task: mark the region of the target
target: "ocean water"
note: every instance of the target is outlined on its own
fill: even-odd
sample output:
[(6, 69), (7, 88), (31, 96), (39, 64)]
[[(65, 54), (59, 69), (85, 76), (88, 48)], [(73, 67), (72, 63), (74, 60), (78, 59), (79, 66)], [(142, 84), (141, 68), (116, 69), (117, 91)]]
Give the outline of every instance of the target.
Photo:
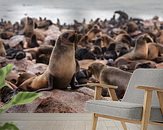
[(132, 17), (137, 17), (147, 19), (149, 19), (156, 15), (160, 17), (161, 20), (163, 20), (163, 0), (0, 0), (0, 18), (2, 18), (6, 20), (10, 20), (14, 22), (19, 21), (22, 17), (26, 16), (37, 17), (37, 19), (40, 15), (42, 17), (46, 17), (54, 21), (54, 23), (58, 17), (60, 19), (62, 23), (66, 22), (67, 23), (72, 23), (74, 19), (81, 21), (82, 21), (85, 17), (88, 22), (90, 19), (94, 19), (98, 18), (105, 19), (105, 18), (109, 19), (112, 17), (115, 10), (121, 10), (126, 12)]

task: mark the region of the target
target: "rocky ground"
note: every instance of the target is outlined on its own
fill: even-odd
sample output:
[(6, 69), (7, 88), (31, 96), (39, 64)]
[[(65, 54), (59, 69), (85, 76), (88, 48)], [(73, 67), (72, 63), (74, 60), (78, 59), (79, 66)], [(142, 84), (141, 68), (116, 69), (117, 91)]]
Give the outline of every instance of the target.
[(71, 91), (55, 90), (48, 92), (41, 92), (43, 96), (36, 100), (32, 103), (27, 105), (17, 106), (10, 109), (6, 112), (19, 113), (29, 112), (42, 113), (76, 113), (85, 112), (85, 104), (87, 100), (93, 99), (94, 91), (88, 88), (83, 87), (75, 91)]

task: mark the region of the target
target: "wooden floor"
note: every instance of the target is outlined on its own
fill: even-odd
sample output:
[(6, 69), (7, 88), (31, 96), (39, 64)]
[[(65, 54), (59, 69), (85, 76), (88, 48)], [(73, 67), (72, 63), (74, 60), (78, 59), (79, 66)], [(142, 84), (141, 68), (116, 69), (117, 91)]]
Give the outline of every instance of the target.
[[(50, 114), (35, 114), (31, 113), (19, 114), (21, 113), (13, 114), (13, 113), (11, 114), (7, 113), (9, 114), (4, 114), (0, 115), (0, 123), (11, 122), (15, 123), (19, 128), (21, 130), (91, 130), (91, 120), (92, 114), (88, 113), (80, 113), (74, 114), (76, 113), (71, 114), (65, 113), (67, 114), (56, 113)], [(118, 122), (106, 119), (99, 118), (98, 127), (97, 125), (97, 130), (123, 130), (121, 124)]]

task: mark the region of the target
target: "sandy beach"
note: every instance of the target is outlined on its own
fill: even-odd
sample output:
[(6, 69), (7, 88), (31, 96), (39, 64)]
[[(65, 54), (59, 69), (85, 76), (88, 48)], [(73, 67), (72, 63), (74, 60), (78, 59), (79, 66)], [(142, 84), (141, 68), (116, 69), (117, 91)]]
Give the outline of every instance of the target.
[(72, 23), (74, 19), (76, 19), (80, 21), (84, 18), (88, 20), (93, 19), (99, 17), (102, 19), (106, 19), (104, 18), (110, 19), (112, 16), (114, 11), (117, 10), (122, 10), (128, 13), (130, 16), (135, 17), (140, 17), (146, 19), (152, 18), (153, 16), (158, 15), (162, 20), (163, 16), (163, 1), (159, 0), (142, 0), (144, 1), (138, 0), (124, 0), (126, 1), (118, 0), (113, 0), (115, 1), (107, 0), (99, 0), (101, 1), (95, 0), (45, 0), (39, 0), (35, 1), (31, 0), (7, 0), (3, 1), (1, 0), (0, 3), (0, 18), (2, 18), (6, 20), (12, 20), (13, 22), (18, 21), (23, 17), (26, 16), (37, 17), (41, 16), (42, 17), (46, 17), (55, 21), (58, 17), (61, 21), (61, 22)]

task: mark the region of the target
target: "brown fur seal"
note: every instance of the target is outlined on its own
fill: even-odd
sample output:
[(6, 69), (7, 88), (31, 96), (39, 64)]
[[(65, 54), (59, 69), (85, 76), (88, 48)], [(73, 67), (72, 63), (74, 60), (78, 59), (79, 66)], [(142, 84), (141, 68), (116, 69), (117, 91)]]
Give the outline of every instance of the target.
[[(41, 75), (33, 77), (27, 80), (20, 85), (20, 89), (21, 88), (25, 90), (31, 89), (32, 90), (39, 90), (37, 89), (46, 90), (50, 90), (54, 88), (61, 89), (66, 89), (69, 85), (70, 83), (71, 87), (71, 88), (75, 88), (74, 81), (74, 76), (76, 72), (77, 63), (75, 59), (75, 45), (76, 35), (75, 31), (69, 31), (65, 32), (59, 36), (54, 47), (50, 58), (49, 65), (46, 71)], [(50, 86), (49, 87), (49, 88), (46, 87)]]
[(138, 25), (133, 21), (129, 21), (126, 26), (126, 31), (131, 34), (132, 33), (136, 31), (137, 29), (138, 31)]
[(24, 49), (24, 50), (26, 53), (30, 53), (32, 57), (32, 59), (36, 59), (36, 63), (40, 63), (49, 64), (49, 60), (51, 55), (52, 49), (53, 51), (53, 46), (49, 45), (41, 45), (41, 46), (33, 48)]
[(5, 57), (6, 53), (6, 51), (4, 47), (3, 42), (4, 41), (0, 40), (0, 56)]
[(22, 31), (20, 33), (25, 35), (26, 36), (31, 36), (33, 34), (34, 28), (34, 23), (33, 19), (29, 17), (24, 17), (26, 18), (21, 19), (21, 25)]
[(86, 35), (88, 36), (88, 41), (90, 41), (94, 39), (97, 35), (100, 35), (101, 29), (100, 31), (99, 27), (94, 25), (93, 28), (88, 31)]
[(114, 66), (120, 68), (120, 69), (125, 71), (132, 72), (136, 69), (139, 68), (156, 68), (156, 63), (152, 61), (148, 60), (133, 60), (135, 61), (125, 59), (121, 59), (119, 60), (116, 62), (115, 62)]
[(107, 60), (80, 60), (79, 62), (80, 68), (84, 69), (88, 69), (89, 66), (94, 63), (101, 63), (105, 65), (107, 64)]
[(163, 30), (159, 30), (159, 38), (158, 39), (159, 43), (163, 44)]
[(115, 37), (115, 42), (120, 43), (124, 43), (128, 44), (129, 47), (133, 46), (132, 47), (134, 46), (132, 38), (131, 39), (130, 35), (126, 34), (120, 34)]
[(102, 43), (101, 47), (105, 47), (108, 48), (111, 42), (114, 42), (114, 39), (113, 38), (106, 34), (102, 34), (101, 39), (102, 39)]
[(151, 60), (158, 58), (163, 52), (163, 45), (158, 43), (151, 43), (149, 44), (148, 45), (148, 51), (149, 49), (148, 54), (148, 59)]
[(148, 57), (148, 45), (146, 41), (147, 38), (148, 40), (148, 35), (142, 35), (138, 37), (136, 44), (133, 50), (130, 52), (122, 56), (117, 59), (116, 60), (116, 61), (123, 58), (126, 59), (132, 60), (147, 59)]
[(22, 72), (24, 73), (20, 73), (16, 83), (17, 87), (18, 86), (28, 79), (36, 75), (25, 72)]
[(93, 40), (97, 37), (95, 36), (99, 36), (101, 32), (101, 31), (98, 26), (94, 25), (87, 33), (87, 34), (82, 37), (81, 38), (78, 43), (78, 45), (82, 45), (80, 46), (85, 47), (87, 46), (88, 47), (92, 46), (90, 44), (92, 41)]
[(159, 49), (156, 44), (152, 43), (148, 43), (148, 58), (146, 59), (151, 60), (152, 60), (156, 59), (159, 55), (160, 53)]
[(114, 67), (109, 67), (100, 63), (94, 63), (90, 65), (88, 69), (88, 72), (94, 75), (97, 80), (99, 80), (99, 82), (103, 84), (107, 84), (111, 85), (118, 86), (118, 89), (116, 90), (117, 96), (120, 100), (122, 98), (125, 92), (125, 91), (127, 88), (128, 83), (132, 74), (132, 73), (127, 72)]
[(34, 34), (36, 35), (37, 40), (44, 41), (45, 37), (44, 31), (46, 30), (40, 29), (35, 29), (35, 22), (32, 18), (28, 17), (24, 18), (21, 20), (22, 29), (23, 28), (21, 32), (20, 33), (20, 34), (24, 34), (25, 36), (30, 37)]

